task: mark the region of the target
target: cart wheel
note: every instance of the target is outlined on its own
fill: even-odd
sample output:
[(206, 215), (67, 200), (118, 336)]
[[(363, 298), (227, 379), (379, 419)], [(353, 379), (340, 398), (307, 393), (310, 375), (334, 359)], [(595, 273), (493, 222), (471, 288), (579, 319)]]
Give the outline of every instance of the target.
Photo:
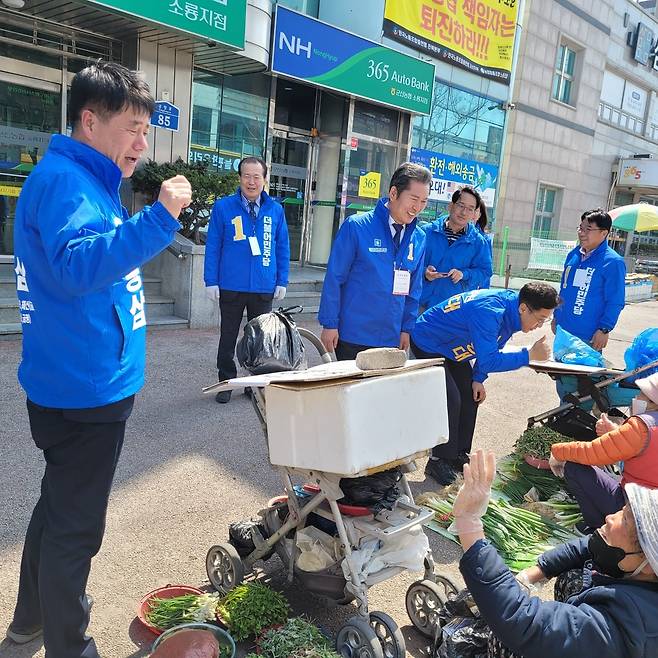
[(406, 647), (404, 638), (396, 622), (388, 615), (382, 612), (376, 611), (370, 613), (370, 624), (374, 631), (381, 645), (384, 658), (405, 658), (406, 654)]
[(384, 658), (384, 654), (382, 645), (375, 631), (367, 621), (360, 617), (351, 617), (343, 626), (338, 633), (336, 641), (336, 651), (343, 658)]
[(226, 593), (241, 583), (244, 578), (244, 567), (241, 559), (236, 549), (231, 544), (225, 543), (210, 547), (206, 557), (206, 571), (211, 584), (218, 591), (222, 593)]
[(412, 624), (426, 637), (432, 638), (439, 623), (438, 613), (447, 600), (447, 589), (445, 584), (440, 585), (429, 580), (423, 580), (414, 582), (408, 589), (406, 595), (406, 609)]
[(455, 596), (459, 593), (459, 589), (455, 583), (447, 577), (440, 575), (434, 574), (436, 584), (444, 590), (444, 595), (445, 599)]

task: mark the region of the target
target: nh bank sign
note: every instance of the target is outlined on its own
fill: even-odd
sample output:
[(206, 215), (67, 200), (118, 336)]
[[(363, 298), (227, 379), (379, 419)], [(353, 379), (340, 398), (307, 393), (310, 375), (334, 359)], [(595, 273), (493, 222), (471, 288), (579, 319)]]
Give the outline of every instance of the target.
[(272, 52), (272, 71), (280, 75), (419, 114), (428, 114), (431, 106), (434, 78), (434, 65), (358, 36), (279, 5), (277, 9)]

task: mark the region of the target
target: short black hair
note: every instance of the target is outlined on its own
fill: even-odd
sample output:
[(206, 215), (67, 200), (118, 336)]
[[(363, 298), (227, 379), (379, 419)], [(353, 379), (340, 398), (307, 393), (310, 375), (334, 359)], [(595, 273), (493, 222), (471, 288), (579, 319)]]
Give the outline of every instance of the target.
[(74, 129), (80, 120), (82, 112), (87, 107), (104, 118), (120, 113), (129, 108), (142, 112), (150, 117), (155, 109), (155, 102), (148, 85), (138, 72), (129, 69), (118, 63), (99, 60), (80, 71), (73, 78), (69, 95), (69, 118)]
[(540, 282), (531, 282), (526, 284), (520, 289), (519, 296), (519, 303), (523, 303), (532, 310), (537, 311), (541, 309), (547, 309), (551, 310), (555, 308), (559, 305), (560, 301), (557, 290), (548, 283)]
[(486, 205), (482, 198), (478, 206), (480, 213), (476, 223), (482, 232), (484, 232), (488, 224), (488, 213), (486, 209)]
[(585, 221), (596, 224), (598, 228), (610, 231), (612, 224), (612, 219), (609, 213), (600, 208), (586, 211), (581, 215), (581, 222)]
[(263, 172), (263, 177), (265, 178), (267, 177), (268, 169), (266, 162), (261, 158), (254, 156), (247, 156), (242, 159), (239, 163), (238, 168), (238, 172), (240, 176), (242, 172), (242, 166), (245, 164), (260, 164), (262, 168)]
[(475, 197), (477, 203), (475, 208), (479, 208), (482, 204), (482, 200), (480, 194), (473, 187), (469, 186), (465, 186), (456, 190), (453, 194), (451, 199), (453, 204), (459, 201), (463, 193), (468, 193)]
[(419, 164), (410, 162), (405, 162), (396, 169), (392, 176), (389, 187), (389, 192), (394, 186), (399, 194), (408, 189), (414, 180), (423, 184), (430, 185), (432, 180), (432, 175), (429, 169)]

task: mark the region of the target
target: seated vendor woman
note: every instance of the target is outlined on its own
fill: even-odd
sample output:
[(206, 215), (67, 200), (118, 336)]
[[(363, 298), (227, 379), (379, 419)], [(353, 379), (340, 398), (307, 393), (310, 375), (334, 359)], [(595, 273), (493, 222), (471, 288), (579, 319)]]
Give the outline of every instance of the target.
[[(464, 483), (453, 505), (454, 525), (465, 553), (460, 560), (461, 573), (482, 617), (486, 621), (504, 654), (536, 658), (582, 658), (589, 655), (599, 658), (655, 658), (658, 654), (658, 497), (657, 491), (630, 482), (625, 489), (627, 501), (621, 510), (607, 517), (604, 524), (594, 534), (573, 540), (545, 553), (538, 558), (537, 565), (523, 572), (517, 580), (492, 545), (485, 539), (481, 518), (486, 510), (495, 473), (495, 456), (478, 450), (464, 468)], [(543, 601), (527, 592), (518, 580), (534, 583), (546, 578), (551, 578), (574, 569), (582, 570), (582, 585), (564, 601)]]
[[(625, 502), (623, 490), (627, 483), (633, 482), (649, 488), (658, 488), (658, 373), (635, 382), (641, 391), (631, 404), (632, 416), (619, 427), (603, 415), (597, 424), (597, 433), (603, 434), (593, 441), (581, 441), (553, 444), (551, 451), (550, 465), (554, 474), (565, 479), (568, 488), (579, 504), (586, 529), (592, 530), (602, 525), (606, 516), (621, 509)], [(623, 476), (620, 482), (600, 467), (623, 462)]]

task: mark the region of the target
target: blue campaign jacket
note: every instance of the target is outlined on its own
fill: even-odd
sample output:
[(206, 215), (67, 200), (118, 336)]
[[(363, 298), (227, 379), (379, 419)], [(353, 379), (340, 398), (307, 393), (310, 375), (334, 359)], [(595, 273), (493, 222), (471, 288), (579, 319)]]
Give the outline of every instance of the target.
[(447, 277), (429, 281), (423, 275), (423, 285), (420, 302), (421, 307), (429, 308), (456, 294), (480, 288), (488, 288), (492, 274), (492, 254), (488, 239), (471, 223), (467, 223), (466, 234), (450, 245), (445, 230), (446, 214), (421, 228), (426, 235), (424, 269), (433, 264), (438, 272), (445, 273), (454, 268), (463, 272), (463, 279), (455, 284)]
[[(287, 224), (282, 206), (265, 193), (261, 194), (259, 213), (255, 224), (243, 206), (240, 190), (216, 202), (213, 207), (208, 231), (204, 264), (204, 279), (206, 286), (218, 285), (220, 289), (243, 292), (272, 293), (276, 286), (288, 286), (290, 251)], [(258, 257), (252, 254), (248, 238), (253, 235), (257, 237), (261, 253)]]
[(414, 343), (426, 353), (441, 355), (454, 361), (476, 360), (473, 377), (476, 382), (484, 382), (489, 373), (515, 370), (529, 363), (528, 350), (524, 348), (514, 352), (500, 352), (502, 348), (513, 334), (521, 329), (519, 310), (518, 292), (506, 290), (480, 290), (456, 295), (426, 310), (418, 319), (411, 336)]
[(152, 258), (170, 243), (180, 225), (159, 202), (129, 217), (118, 198), (122, 172), (112, 161), (98, 151), (67, 136), (54, 135), (46, 154), (27, 179), (17, 202), (14, 243), (17, 289), (23, 332), (23, 351), (17, 377), (30, 400), (42, 406), (57, 408), (90, 408), (118, 401), (137, 392), (143, 384), (144, 376), (146, 319), (140, 265)]
[(555, 309), (554, 316), (558, 325), (562, 326), (565, 330), (589, 343), (597, 329), (613, 329), (624, 306), (625, 300), (625, 280), (626, 268), (623, 258), (604, 242), (584, 261), (578, 245), (571, 251), (566, 258), (561, 280), (560, 295), (563, 303)]
[(480, 612), (496, 637), (515, 654), (529, 658), (582, 658), (589, 655), (598, 658), (655, 658), (658, 654), (658, 585), (653, 583), (614, 579), (588, 572), (587, 563), (589, 556), (587, 546), (588, 536), (565, 544), (541, 556), (537, 562), (548, 578), (568, 569), (585, 567), (583, 590), (566, 602), (542, 601), (536, 596), (531, 597), (518, 583), (493, 546), (487, 540), (479, 540), (466, 551), (460, 561), (460, 570)]
[[(340, 228), (333, 244), (324, 281), (318, 319), (323, 328), (338, 329), (340, 338), (346, 342), (373, 347), (398, 347), (401, 332), (411, 332), (416, 319), (422, 283), (424, 236), (416, 227), (416, 219), (406, 227), (397, 254), (394, 253), (394, 246), (389, 223), (389, 213), (385, 198), (380, 200), (373, 211), (348, 218)], [(411, 272), (409, 295), (392, 295), (395, 268)]]

